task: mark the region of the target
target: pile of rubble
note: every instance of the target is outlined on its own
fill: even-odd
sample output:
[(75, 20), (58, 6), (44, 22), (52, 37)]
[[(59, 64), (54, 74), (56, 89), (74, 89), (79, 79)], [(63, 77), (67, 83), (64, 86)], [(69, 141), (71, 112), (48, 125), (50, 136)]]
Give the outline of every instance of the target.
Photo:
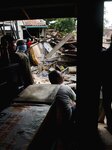
[(49, 71), (56, 69), (64, 73), (64, 82), (67, 84), (71, 84), (71, 86), (75, 83), (76, 85), (76, 75), (77, 57), (77, 43), (74, 37), (74, 33), (68, 33), (66, 36), (62, 37), (61, 36), (58, 32), (51, 32), (49, 35), (47, 32), (46, 37), (46, 39), (42, 39), (37, 43), (31, 45), (30, 50), (29, 50), (33, 56), (32, 59), (32, 63), (33, 61), (31, 68), (35, 83), (38, 84), (45, 83), (43, 84), (49, 83), (48, 76)]

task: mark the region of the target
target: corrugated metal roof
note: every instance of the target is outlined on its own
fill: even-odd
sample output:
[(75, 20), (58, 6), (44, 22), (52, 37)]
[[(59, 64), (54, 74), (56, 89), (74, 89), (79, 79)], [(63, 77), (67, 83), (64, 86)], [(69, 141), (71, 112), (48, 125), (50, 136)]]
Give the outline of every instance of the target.
[(26, 26), (46, 26), (46, 21), (42, 19), (34, 19), (32, 20), (23, 20), (23, 24)]

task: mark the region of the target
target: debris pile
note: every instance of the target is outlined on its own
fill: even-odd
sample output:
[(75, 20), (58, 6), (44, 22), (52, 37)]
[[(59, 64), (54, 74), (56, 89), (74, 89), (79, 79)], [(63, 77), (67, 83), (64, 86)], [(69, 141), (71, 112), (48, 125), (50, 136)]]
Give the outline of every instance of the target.
[(71, 84), (71, 86), (75, 83), (76, 85), (76, 74), (77, 56), (77, 43), (74, 37), (74, 33), (70, 33), (63, 37), (57, 32), (53, 32), (51, 29), (48, 35), (48, 32), (46, 35), (46, 39), (42, 39), (38, 42), (34, 44), (33, 43), (29, 49), (31, 62), (32, 62), (31, 68), (35, 83), (37, 84), (46, 83), (44, 84), (49, 83), (48, 76), (49, 71), (56, 69), (62, 72), (63, 72), (65, 79), (65, 83), (67, 84)]

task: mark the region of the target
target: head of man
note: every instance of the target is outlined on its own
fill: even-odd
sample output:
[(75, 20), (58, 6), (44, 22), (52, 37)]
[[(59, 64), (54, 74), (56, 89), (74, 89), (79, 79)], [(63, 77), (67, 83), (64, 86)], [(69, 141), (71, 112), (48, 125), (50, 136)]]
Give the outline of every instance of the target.
[(17, 42), (17, 51), (22, 52), (26, 52), (27, 50), (27, 46), (25, 40), (21, 39), (18, 39)]
[(58, 70), (54, 70), (50, 72), (48, 76), (49, 78), (50, 83), (53, 84), (62, 84), (63, 82), (63, 77), (61, 73), (62, 72), (56, 71)]
[(1, 37), (1, 45), (5, 47), (5, 45), (8, 49), (9, 53), (14, 53), (16, 50), (16, 39), (14, 39), (14, 37), (10, 35), (5, 35)]

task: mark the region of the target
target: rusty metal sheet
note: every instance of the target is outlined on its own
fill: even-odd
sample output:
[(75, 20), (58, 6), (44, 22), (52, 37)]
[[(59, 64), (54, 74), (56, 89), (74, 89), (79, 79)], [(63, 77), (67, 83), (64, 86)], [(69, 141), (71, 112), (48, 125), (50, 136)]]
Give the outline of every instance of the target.
[(11, 106), (3, 110), (0, 114), (0, 150), (23, 150), (27, 149), (27, 148), (34, 136), (37, 132), (39, 127), (44, 119), (50, 107), (50, 106), (45, 104), (35, 105), (29, 105), (31, 106), (24, 104), (18, 104), (13, 106)]

